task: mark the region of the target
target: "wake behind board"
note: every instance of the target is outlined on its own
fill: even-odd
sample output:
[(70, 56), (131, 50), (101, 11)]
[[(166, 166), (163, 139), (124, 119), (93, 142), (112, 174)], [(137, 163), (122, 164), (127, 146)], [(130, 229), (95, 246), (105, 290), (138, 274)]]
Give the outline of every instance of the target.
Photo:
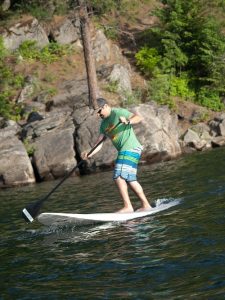
[(38, 221), (43, 224), (48, 226), (69, 225), (69, 224), (74, 225), (85, 225), (97, 223), (112, 222), (124, 222), (148, 216), (153, 215), (159, 212), (167, 209), (177, 204), (175, 201), (170, 203), (160, 205), (148, 211), (128, 213), (106, 213), (84, 214), (62, 213), (43, 213), (38, 216)]

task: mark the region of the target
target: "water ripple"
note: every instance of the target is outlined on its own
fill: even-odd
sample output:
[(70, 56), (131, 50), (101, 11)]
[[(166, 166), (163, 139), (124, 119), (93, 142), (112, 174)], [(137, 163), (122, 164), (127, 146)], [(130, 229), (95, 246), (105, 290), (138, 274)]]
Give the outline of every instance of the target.
[[(139, 178), (151, 203), (156, 206), (175, 203), (178, 204), (154, 215), (120, 224), (112, 223), (79, 227), (74, 226), (51, 228), (41, 226), (36, 222), (28, 225), (20, 218), (21, 208), (48, 193), (56, 183), (52, 182), (5, 190), (0, 190), (1, 206), (1, 235), (0, 246), (1, 264), (0, 268), (1, 286), (1, 299), (152, 299), (225, 299), (225, 281), (224, 264), (225, 234), (224, 219), (225, 205), (224, 197), (225, 191), (225, 163), (223, 149), (210, 152), (199, 153), (172, 161), (150, 166), (140, 167)], [(121, 201), (112, 181), (112, 171), (89, 176), (69, 178), (51, 197), (45, 204), (43, 211), (87, 213), (117, 211), (121, 206)], [(136, 208), (141, 204), (133, 195), (131, 200)]]

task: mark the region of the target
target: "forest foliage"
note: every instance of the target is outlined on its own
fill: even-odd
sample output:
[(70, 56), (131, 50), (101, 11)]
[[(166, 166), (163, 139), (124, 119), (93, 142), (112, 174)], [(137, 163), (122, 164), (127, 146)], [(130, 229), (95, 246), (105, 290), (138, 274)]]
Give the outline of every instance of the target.
[(216, 111), (224, 109), (223, 101), (225, 90), (225, 38), (220, 20), (214, 15), (209, 13), (206, 8), (213, 4), (217, 11), (224, 11), (225, 7), (225, 1), (210, 1), (212, 2), (191, 0), (187, 1), (183, 0), (164, 0), (160, 2), (164, 5), (153, 11), (153, 14), (158, 17), (160, 22), (155, 26), (143, 33), (142, 45), (136, 56), (137, 64), (142, 71), (149, 79), (149, 96), (163, 103), (171, 102), (172, 97), (176, 96), (190, 100)]
[[(143, 73), (148, 83), (147, 98), (173, 107), (175, 98), (192, 101), (215, 111), (220, 111), (224, 109), (225, 81), (225, 37), (224, 33), (225, 7), (225, 0), (110, 0), (106, 1), (98, 0), (83, 0), (87, 6), (90, 17), (98, 17), (99, 26), (102, 19), (116, 17), (112, 27), (117, 38), (120, 34), (118, 26), (119, 16), (126, 18), (127, 22), (135, 19), (135, 12), (143, 5), (151, 7), (151, 13), (157, 20), (154, 25), (139, 33), (136, 43), (135, 59), (137, 68)], [(18, 14), (29, 13), (39, 19), (46, 20), (57, 14), (68, 14), (79, 5), (76, 0), (25, 0), (12, 0), (10, 8), (7, 12), (0, 11), (2, 22)], [(5, 63), (10, 55), (6, 51), (0, 39), (0, 71), (1, 75), (0, 96), (0, 114), (8, 118), (13, 115), (17, 115), (18, 107), (10, 103), (10, 98), (14, 90), (22, 89), (24, 82), (23, 75), (14, 73), (12, 68)], [(36, 56), (29, 58), (44, 61), (54, 60), (64, 54), (65, 49), (56, 44), (52, 44), (40, 52), (35, 49), (35, 45), (30, 40), (16, 51), (28, 60), (30, 55)]]

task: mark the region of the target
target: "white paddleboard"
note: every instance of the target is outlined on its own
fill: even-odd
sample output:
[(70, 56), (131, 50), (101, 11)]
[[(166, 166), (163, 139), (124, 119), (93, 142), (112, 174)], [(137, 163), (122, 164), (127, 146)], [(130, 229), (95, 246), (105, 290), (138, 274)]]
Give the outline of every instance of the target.
[(45, 225), (49, 226), (66, 225), (70, 224), (75, 225), (84, 225), (97, 223), (108, 222), (125, 222), (131, 220), (148, 216), (152, 215), (169, 208), (177, 204), (177, 202), (176, 201), (169, 203), (160, 205), (148, 211), (128, 213), (106, 213), (84, 214), (62, 213), (44, 213), (40, 214), (37, 218), (39, 222)]

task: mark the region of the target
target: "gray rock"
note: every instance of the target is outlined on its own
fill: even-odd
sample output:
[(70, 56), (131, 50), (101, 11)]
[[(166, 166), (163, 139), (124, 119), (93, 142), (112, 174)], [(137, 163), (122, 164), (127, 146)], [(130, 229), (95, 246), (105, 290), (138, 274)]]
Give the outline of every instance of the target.
[(68, 129), (56, 130), (49, 132), (35, 140), (33, 144), (34, 150), (33, 162), (35, 166), (41, 180), (47, 180), (64, 176), (68, 172), (72, 170), (76, 165), (74, 146), (73, 129), (67, 128)]
[(2, 35), (5, 47), (10, 50), (14, 50), (18, 48), (22, 42), (26, 41), (27, 40), (33, 40), (37, 42), (37, 46), (41, 48), (42, 48), (49, 43), (48, 37), (47, 36), (44, 30), (40, 24), (39, 23), (37, 19), (31, 17), (26, 20), (27, 21), (22, 21), (17, 23), (11, 27), (6, 30), (5, 30), (0, 34)]
[(214, 137), (219, 135), (219, 122), (215, 120), (210, 120), (212, 121), (209, 121), (210, 132), (211, 136), (215, 136)]
[(14, 121), (10, 120), (9, 120), (4, 123), (4, 128), (0, 129), (0, 138), (8, 138), (13, 137), (20, 134), (21, 130), (22, 130), (20, 126)]
[(198, 134), (198, 133), (191, 129), (188, 129), (186, 133), (185, 134), (183, 139), (186, 144), (188, 145), (194, 142), (197, 143), (195, 142), (200, 142), (200, 138)]
[(163, 160), (168, 160), (176, 157), (181, 154), (181, 148), (178, 139), (177, 116), (170, 111), (166, 106), (162, 107), (158, 107), (154, 102), (146, 104), (141, 104), (138, 106), (132, 108), (131, 111), (141, 115), (143, 117), (143, 121), (139, 124), (134, 127), (136, 133), (140, 141), (144, 147), (143, 155), (142, 157), (149, 162), (155, 162)]
[(64, 20), (52, 28), (50, 32), (51, 38), (55, 41), (61, 44), (69, 44), (73, 43), (77, 41), (79, 37), (76, 26), (75, 28), (73, 24), (68, 18), (65, 18)]
[(218, 114), (214, 119), (215, 121), (222, 122), (225, 118), (225, 113), (220, 113), (222, 114)]
[(16, 100), (17, 103), (22, 103), (27, 100), (30, 99), (34, 91), (34, 87), (33, 84), (26, 84), (22, 90), (21, 91), (17, 99)]
[(78, 80), (65, 81), (60, 88), (63, 92), (60, 93), (52, 98), (52, 106), (51, 110), (61, 111), (62, 109), (67, 107), (71, 112), (75, 110), (86, 106), (89, 105), (89, 92), (88, 88), (87, 79), (86, 78), (82, 78)]
[(213, 137), (212, 142), (212, 146), (213, 148), (218, 147), (224, 146), (225, 144), (225, 137), (223, 136), (216, 136), (218, 137)]
[(94, 110), (88, 108), (90, 107), (87, 106), (86, 106), (76, 109), (72, 115), (75, 125), (80, 125), (87, 119), (89, 115), (94, 113)]
[(95, 35), (92, 47), (93, 47), (93, 54), (95, 58), (96, 62), (107, 61), (109, 61), (110, 57), (110, 44), (103, 32), (102, 30), (98, 30)]
[(74, 126), (72, 121), (68, 114), (60, 113), (53, 113), (55, 112), (51, 113), (42, 120), (35, 121), (27, 124), (23, 127), (22, 133), (22, 137), (23, 139), (34, 140), (39, 137), (47, 133), (52, 130), (65, 128), (66, 127), (73, 128), (74, 130)]
[(41, 180), (47, 180), (64, 176), (69, 171), (76, 165), (76, 160), (75, 158), (76, 154), (74, 148), (74, 137), (75, 127), (70, 115), (63, 113), (51, 112), (43, 119), (28, 123), (24, 126), (22, 134), (23, 139), (34, 149), (33, 158), (33, 163), (38, 175)]
[(126, 67), (123, 66), (118, 64), (115, 64), (113, 67), (111, 74), (109, 76), (109, 81), (112, 82), (117, 82), (117, 86), (118, 86), (117, 90), (119, 93), (123, 93), (126, 92), (131, 93), (132, 91), (131, 83), (130, 78), (129, 72)]
[(219, 135), (221, 136), (225, 136), (225, 119), (223, 119), (219, 125)]
[(14, 136), (8, 137), (0, 137), (0, 186), (7, 186), (7, 187), (25, 184), (31, 183), (35, 183), (35, 178), (30, 160), (25, 149), (23, 144), (18, 138)]

